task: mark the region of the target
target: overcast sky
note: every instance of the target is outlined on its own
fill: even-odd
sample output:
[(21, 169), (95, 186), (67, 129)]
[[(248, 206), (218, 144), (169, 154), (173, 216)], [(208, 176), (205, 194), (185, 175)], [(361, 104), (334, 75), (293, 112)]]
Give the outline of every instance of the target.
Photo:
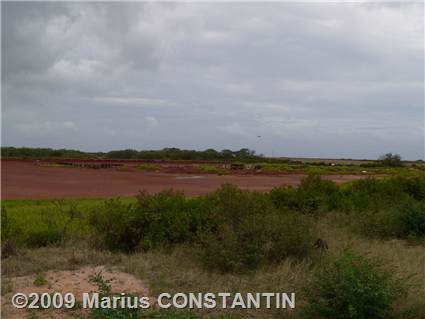
[(358, 4), (232, 3), (2, 3), (2, 10), (2, 145), (9, 146), (68, 148), (95, 151), (130, 148), (139, 149), (156, 149), (167, 147), (198, 149), (236, 149), (247, 147), (265, 155), (288, 156), (356, 158), (377, 158), (381, 153), (397, 152), (407, 159), (424, 158), (424, 4)]

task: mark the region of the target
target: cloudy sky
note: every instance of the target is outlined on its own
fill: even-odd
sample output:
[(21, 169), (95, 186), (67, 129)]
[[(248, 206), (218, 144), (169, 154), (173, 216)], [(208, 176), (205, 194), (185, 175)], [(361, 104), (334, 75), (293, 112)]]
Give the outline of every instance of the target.
[(94, 151), (129, 148), (154, 149), (173, 147), (196, 149), (236, 149), (247, 147), (268, 155), (319, 157), (372, 158), (389, 151), (399, 153), (406, 159), (424, 159), (424, 5), (420, 3), (402, 4), (264, 3), (8, 3), (2, 2), (2, 145), (7, 146), (70, 148)]

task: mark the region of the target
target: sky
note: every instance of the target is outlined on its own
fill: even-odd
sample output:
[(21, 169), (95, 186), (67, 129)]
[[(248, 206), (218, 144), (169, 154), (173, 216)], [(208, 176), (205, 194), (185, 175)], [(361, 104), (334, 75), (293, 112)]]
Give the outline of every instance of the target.
[(2, 3), (2, 146), (69, 148), (90, 151), (105, 151), (117, 149), (158, 149), (169, 147), (203, 150), (213, 148), (218, 150), (248, 148), (269, 156), (344, 158), (375, 158), (387, 152), (400, 153), (404, 159), (424, 159), (424, 3), (411, 3), (184, 3), (14, 2)]

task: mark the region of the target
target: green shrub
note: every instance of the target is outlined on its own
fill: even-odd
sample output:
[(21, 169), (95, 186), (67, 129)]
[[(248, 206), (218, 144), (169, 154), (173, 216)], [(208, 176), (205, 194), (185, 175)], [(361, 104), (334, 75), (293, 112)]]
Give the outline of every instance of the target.
[[(94, 308), (90, 310), (89, 317), (91, 319), (141, 319), (143, 312), (143, 308), (138, 308), (122, 307), (118, 306), (117, 308)], [(101, 272), (89, 277), (89, 281), (96, 286), (100, 298), (105, 297), (111, 297), (115, 296), (111, 293), (111, 288), (110, 281), (112, 280), (107, 280), (102, 276)], [(127, 295), (125, 296), (132, 298), (135, 296)]]
[(102, 205), (90, 213), (88, 220), (93, 232), (93, 243), (96, 247), (108, 249), (114, 251), (132, 252), (136, 249), (142, 237), (142, 230), (140, 229), (133, 223), (136, 219), (136, 215), (134, 205), (122, 203), (119, 199), (105, 201)]
[(209, 224), (204, 227), (204, 231), (200, 232), (201, 254), (203, 263), (209, 268), (224, 271), (231, 271), (240, 270), (244, 268), (255, 268), (265, 261), (264, 258), (263, 246), (268, 235), (266, 231), (264, 215), (270, 207), (260, 194), (251, 194), (231, 185), (224, 185), (221, 189), (206, 197), (206, 201), (210, 203), (206, 208), (211, 219)]
[(38, 272), (33, 282), (34, 285), (38, 287), (43, 286), (47, 284), (47, 280), (44, 274), (40, 272), (39, 274)]
[(328, 260), (323, 267), (317, 270), (313, 275), (306, 289), (306, 293), (308, 302), (306, 309), (307, 314), (312, 318), (366, 319), (371, 318), (378, 319), (383, 318), (387, 318), (391, 312), (393, 303), (398, 296), (403, 292), (399, 281), (393, 278), (391, 273), (383, 269), (379, 262), (358, 256), (347, 250), (339, 257)]
[(275, 207), (280, 208), (285, 208), (296, 209), (297, 207), (297, 190), (291, 186), (285, 186), (281, 187), (277, 187), (273, 188), (270, 192), (270, 198)]
[(207, 215), (210, 219), (200, 233), (201, 261), (208, 268), (225, 272), (241, 271), (255, 269), (268, 262), (277, 262), (289, 256), (300, 257), (307, 255), (311, 244), (311, 229), (304, 216), (299, 216), (277, 210), (272, 204), (267, 195), (254, 192), (243, 191), (232, 185), (225, 185), (218, 191), (207, 196), (205, 200), (211, 203), (207, 206), (209, 209)]
[(421, 237), (425, 236), (425, 203), (409, 203), (400, 208), (400, 213), (398, 217), (402, 226), (401, 227), (402, 231), (402, 235), (406, 236)]
[(355, 181), (351, 183), (350, 187), (345, 188), (346, 195), (351, 199), (353, 209), (357, 211), (373, 210), (377, 211), (381, 209), (394, 207), (402, 203), (412, 200), (418, 200), (422, 199), (422, 192), (425, 192), (425, 188), (423, 188), (424, 178), (408, 178), (392, 177), (394, 178), (380, 179), (369, 178)]
[(361, 232), (366, 235), (377, 237), (420, 238), (425, 237), (425, 204), (411, 200), (389, 208), (376, 211), (368, 210), (358, 213), (356, 216), (357, 223)]
[(191, 241), (195, 238), (199, 226), (202, 222), (202, 217), (197, 209), (197, 201), (188, 199), (180, 192), (175, 192), (170, 190), (166, 190), (159, 193), (151, 195), (145, 192), (139, 193), (136, 204), (124, 204), (119, 200), (112, 200), (106, 201), (102, 207), (91, 214), (89, 220), (93, 230), (96, 245), (113, 251), (133, 252), (137, 249), (147, 250), (156, 247), (171, 247), (176, 244)]
[(405, 192), (414, 199), (420, 201), (424, 201), (425, 199), (425, 177), (413, 177), (415, 178), (410, 178), (398, 179), (400, 183), (404, 184), (403, 185), (404, 191)]
[(298, 188), (284, 187), (274, 188), (270, 193), (271, 199), (275, 206), (279, 208), (285, 207), (309, 214), (313, 214), (320, 211), (326, 211), (335, 208), (335, 201), (340, 194), (340, 189), (334, 182), (322, 179), (319, 175), (310, 175), (302, 179), (300, 186)]
[(396, 167), (404, 166), (400, 155), (398, 154), (386, 153), (388, 154), (381, 155), (378, 160), (383, 166)]
[(296, 213), (288, 212), (278, 212), (266, 217), (266, 221), (269, 223), (266, 228), (269, 234), (267, 256), (269, 261), (278, 262), (288, 257), (302, 258), (308, 256), (311, 251), (314, 237), (310, 220), (305, 216)]
[(154, 247), (170, 247), (176, 244), (186, 242), (192, 241), (195, 237), (199, 226), (202, 222), (202, 217), (197, 209), (197, 201), (188, 199), (180, 192), (170, 190), (166, 190), (151, 196), (145, 192), (140, 193), (137, 197), (136, 212), (137, 216), (133, 223), (141, 230), (141, 240), (140, 245), (144, 250)]
[(17, 247), (18, 243), (18, 239), (21, 233), (21, 231), (17, 226), (10, 218), (7, 212), (5, 207), (2, 207), (1, 212), (1, 252), (2, 258), (6, 258), (11, 255), (15, 254)]
[(26, 244), (28, 247), (35, 248), (58, 244), (63, 241), (63, 233), (59, 230), (55, 228), (41, 228), (39, 229), (35, 229), (31, 232), (27, 234), (26, 240)]

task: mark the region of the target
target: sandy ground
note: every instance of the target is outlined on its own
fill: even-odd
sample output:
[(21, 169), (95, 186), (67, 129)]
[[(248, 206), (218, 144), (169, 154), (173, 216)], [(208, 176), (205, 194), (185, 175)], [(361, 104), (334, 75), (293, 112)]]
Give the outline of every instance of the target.
[[(2, 199), (33, 199), (79, 197), (101, 197), (132, 196), (143, 190), (153, 193), (169, 188), (184, 191), (188, 196), (204, 194), (213, 191), (225, 183), (232, 183), (244, 189), (263, 191), (267, 191), (277, 186), (286, 185), (297, 186), (305, 175), (299, 174), (257, 175), (228, 175), (200, 174), (148, 172), (135, 170), (127, 171), (115, 168), (101, 169), (39, 166), (27, 161), (1, 161), (1, 173)], [(366, 177), (357, 175), (330, 175), (323, 177), (338, 182), (343, 182)]]
[[(10, 290), (1, 297), (2, 311), (2, 317), (9, 319), (17, 319), (28, 318), (29, 315), (28, 310), (14, 308), (11, 303), (11, 299), (14, 294), (18, 292), (28, 295), (31, 293), (54, 293), (58, 292), (63, 294), (68, 293), (72, 293), (79, 302), (83, 299), (81, 297), (84, 292), (88, 293), (97, 291), (97, 288), (89, 281), (89, 277), (100, 272), (105, 280), (111, 280), (110, 283), (113, 293), (122, 293), (131, 294), (139, 296), (149, 296), (149, 290), (145, 283), (131, 275), (114, 270), (109, 270), (102, 266), (95, 267), (86, 267), (73, 271), (49, 271), (43, 274), (47, 282), (39, 286), (34, 284), (35, 275), (9, 278), (7, 284)], [(58, 310), (49, 309), (37, 311), (39, 315), (37, 318), (55, 318), (53, 319), (71, 318), (71, 310), (62, 309)], [(79, 310), (82, 312), (86, 310)]]

